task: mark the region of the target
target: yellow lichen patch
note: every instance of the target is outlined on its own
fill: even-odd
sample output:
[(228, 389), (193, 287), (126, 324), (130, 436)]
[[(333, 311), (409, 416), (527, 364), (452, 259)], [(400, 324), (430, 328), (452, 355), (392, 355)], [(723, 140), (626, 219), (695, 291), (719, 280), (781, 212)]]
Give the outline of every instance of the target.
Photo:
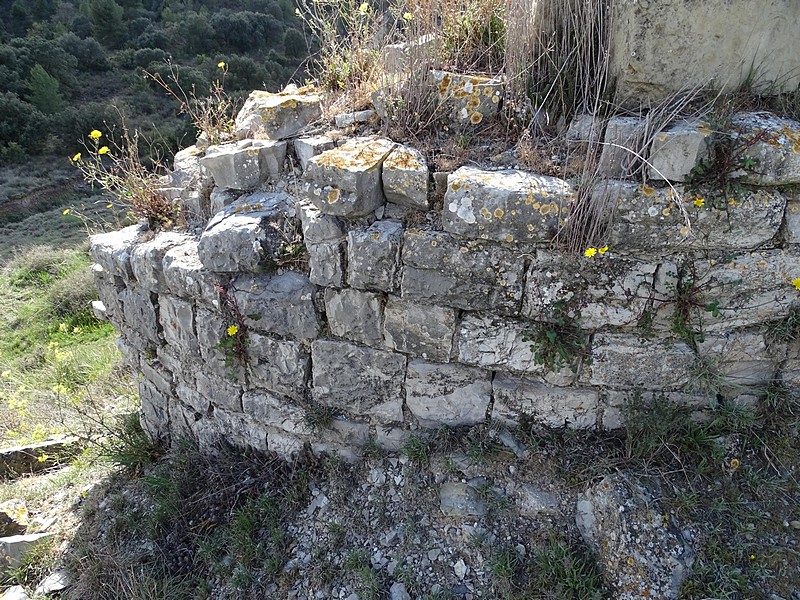
[(422, 166), (413, 153), (400, 149), (392, 152), (387, 158), (384, 163), (385, 167), (412, 170), (418, 170), (422, 168)]
[(535, 228), (534, 228), (533, 224), (529, 224), (528, 223), (527, 228), (529, 232), (533, 232)]
[(467, 92), (462, 89), (457, 89), (453, 92), (452, 96), (458, 99), (462, 99), (468, 96), (468, 92)]
[(646, 185), (642, 185), (640, 188), (641, 193), (646, 197), (650, 197), (655, 196), (656, 192), (655, 188)]
[(479, 112), (473, 112), (470, 117), (470, 121), (473, 125), (477, 125), (481, 122), (483, 118), (483, 114)]
[(532, 209), (536, 210), (540, 210), (540, 209), (542, 206), (543, 205), (539, 202), (537, 201), (532, 203)]
[(489, 87), (485, 87), (483, 90), (483, 95), (486, 97), (490, 97), (492, 94), (492, 89)]
[(449, 75), (444, 75), (438, 86), (438, 91), (442, 94), (446, 93), (450, 85), (451, 81)]
[(665, 142), (666, 141), (668, 137), (667, 134), (663, 133), (661, 133), (656, 136), (657, 140), (661, 142)]
[(450, 188), (454, 191), (456, 191), (461, 188), (461, 182), (457, 181), (453, 181), (450, 186)]
[(492, 97), (492, 103), (497, 104), (498, 104), (500, 99), (499, 95), (495, 95), (493, 96)]
[(328, 191), (326, 196), (327, 202), (331, 204), (336, 203), (339, 199), (341, 195), (341, 191), (337, 188), (333, 188)]
[(480, 208), (480, 213), (482, 217), (487, 220), (491, 220), (492, 216), (491, 212), (485, 207)]
[(438, 241), (436, 240), (432, 240), (431, 242), (431, 246), (433, 247), (437, 247), (438, 245)]
[(562, 216), (568, 216), (570, 213), (570, 206), (566, 205), (561, 208), (561, 212)]
[(509, 243), (510, 243), (514, 241), (514, 239), (513, 235), (509, 234), (508, 233), (505, 237), (505, 241)]
[(466, 104), (468, 111), (475, 111), (480, 105), (481, 101), (479, 96), (471, 95)]
[(699, 126), (697, 127), (697, 131), (703, 135), (705, 137), (706, 137), (710, 136), (713, 132), (709, 125), (705, 122), (701, 122)]
[(685, 225), (680, 228), (679, 232), (681, 236), (687, 236), (689, 232), (690, 231), (689, 226)]
[(671, 207), (667, 206), (669, 207), (665, 207), (661, 212), (662, 215), (665, 216), (665, 217), (670, 215), (671, 211)]
[(501, 208), (496, 208), (494, 211), (494, 216), (499, 219), (500, 218), (502, 218), (504, 214), (504, 210)]
[(369, 238), (375, 240), (380, 239), (381, 235), (380, 233), (376, 232), (369, 234)]
[(800, 206), (799, 208), (796, 204), (789, 207), (790, 212), (794, 214), (798, 212), (799, 209), (800, 211)]

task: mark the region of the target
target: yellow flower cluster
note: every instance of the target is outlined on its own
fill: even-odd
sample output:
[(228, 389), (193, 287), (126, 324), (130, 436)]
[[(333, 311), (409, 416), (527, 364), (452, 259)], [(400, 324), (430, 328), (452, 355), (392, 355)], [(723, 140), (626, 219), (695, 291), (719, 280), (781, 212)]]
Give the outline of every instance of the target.
[(794, 289), (800, 290), (800, 278), (794, 278), (791, 283), (796, 288)]
[(239, 330), (238, 326), (234, 325), (232, 325), (227, 328), (227, 334), (230, 338), (231, 337), (235, 336), (238, 332)]
[(217, 65), (218, 68), (223, 69), (226, 67), (226, 63), (223, 61), (219, 61)]
[(609, 246), (604, 246), (599, 248), (591, 247), (587, 248), (584, 252), (584, 257), (591, 258), (598, 254), (603, 255), (609, 250)]
[(694, 199), (693, 204), (696, 207), (701, 208), (703, 207), (705, 203), (705, 199), (702, 197), (700, 197), (699, 196)]
[(95, 140), (99, 139), (103, 135), (101, 131), (94, 129), (96, 130), (92, 130), (89, 134), (89, 137)]

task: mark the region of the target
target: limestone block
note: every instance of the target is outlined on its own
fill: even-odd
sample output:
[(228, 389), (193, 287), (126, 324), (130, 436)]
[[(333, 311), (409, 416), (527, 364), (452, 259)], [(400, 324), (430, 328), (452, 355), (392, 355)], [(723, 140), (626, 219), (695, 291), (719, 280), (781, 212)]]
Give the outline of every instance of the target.
[(140, 288), (159, 293), (166, 290), (166, 284), (163, 272), (163, 258), (170, 249), (188, 242), (189, 238), (184, 234), (173, 232), (160, 232), (151, 240), (133, 245), (130, 254), (131, 269)]
[(776, 190), (760, 189), (747, 191), (744, 199), (728, 201), (725, 211), (713, 208), (707, 199), (700, 208), (694, 204), (694, 197), (687, 194), (682, 186), (677, 186), (678, 196), (671, 188), (657, 189), (628, 182), (606, 181), (598, 184), (593, 191), (593, 202), (615, 212), (606, 243), (611, 249), (640, 250), (662, 248), (666, 251), (685, 249), (748, 249), (767, 243), (777, 234), (783, 218), (786, 201), (785, 196)]
[(304, 242), (314, 244), (324, 242), (330, 242), (342, 240), (344, 236), (344, 230), (341, 223), (337, 217), (323, 213), (312, 203), (305, 201), (298, 201), (296, 205), (297, 212), (301, 222)]
[(226, 445), (230, 445), (245, 450), (255, 450), (264, 454), (268, 449), (268, 431), (266, 427), (245, 414), (221, 410), (217, 410), (214, 414), (218, 435), (217, 444), (223, 440)]
[(209, 201), (210, 206), (209, 211), (212, 216), (232, 204), (240, 197), (240, 193), (234, 190), (225, 189), (218, 187), (214, 187), (210, 194)]
[(235, 323), (227, 322), (219, 312), (213, 311), (198, 307), (196, 313), (196, 330), (202, 362), (202, 371), (220, 378), (224, 378), (241, 385), (245, 384), (245, 373), (234, 357), (225, 353), (221, 346), (221, 342), (227, 334), (227, 328)]
[(395, 452), (402, 449), (410, 436), (410, 432), (404, 429), (398, 427), (390, 428), (380, 426), (376, 428), (376, 436), (375, 440), (377, 445), (384, 450)]
[(374, 137), (352, 138), (338, 147), (324, 152), (309, 159), (304, 176), (304, 198), (314, 204), (323, 214), (351, 217), (367, 215), (385, 203), (385, 198), (381, 189), (381, 169), (384, 161), (394, 147), (394, 142), (386, 138)]
[(175, 297), (162, 294), (159, 298), (159, 313), (161, 325), (166, 343), (172, 345), (183, 354), (194, 356), (199, 356), (199, 349), (194, 320), (194, 308), (191, 302)]
[(484, 421), (491, 397), (491, 373), (480, 369), (454, 364), (437, 364), (417, 359), (409, 361), (406, 379), (406, 405), (419, 422), (424, 427), (473, 425)]
[(226, 377), (221, 377), (209, 373), (199, 372), (196, 375), (196, 384), (198, 393), (202, 396), (209, 399), (212, 404), (217, 408), (240, 413), (242, 410), (242, 400), (243, 390), (241, 385)]
[(480, 313), (466, 313), (459, 325), (457, 341), (458, 362), (491, 370), (502, 370), (541, 378), (553, 385), (561, 386), (570, 385), (576, 379), (576, 374), (566, 367), (557, 373), (547, 371), (543, 365), (537, 364), (531, 346), (531, 342), (526, 340), (526, 331), (529, 325), (521, 321)]
[(410, 146), (398, 145), (385, 160), (383, 164), (382, 179), (384, 193), (388, 201), (398, 204), (425, 211), (429, 209), (428, 195), (429, 177), (428, 165), (422, 153)]
[(785, 214), (786, 234), (786, 241), (790, 244), (800, 244), (800, 193), (794, 192), (787, 193), (787, 202)]
[(428, 360), (445, 363), (450, 361), (455, 329), (456, 313), (453, 309), (409, 302), (390, 295), (386, 306), (384, 328), (386, 344), (388, 348)]
[(142, 428), (152, 441), (157, 442), (169, 443), (170, 434), (169, 413), (169, 405), (171, 397), (160, 390), (151, 382), (146, 379), (140, 379), (138, 383), (140, 402), (140, 421)]
[(237, 115), (235, 121), (235, 134), (238, 138), (251, 137), (279, 140), (296, 134), (321, 116), (321, 98), (310, 88), (297, 88), (275, 93), (258, 90), (252, 92)]
[(329, 427), (318, 431), (320, 441), (312, 442), (311, 447), (315, 455), (336, 453), (345, 462), (352, 464), (359, 462), (363, 457), (362, 449), (369, 441), (369, 425), (362, 423), (351, 422), (338, 418), (332, 421)]
[(0, 450), (0, 477), (8, 479), (45, 470), (62, 463), (67, 459), (78, 455), (85, 447), (85, 443), (78, 438), (60, 435), (55, 439), (19, 446), (6, 447)]
[(711, 132), (707, 123), (696, 119), (676, 122), (667, 129), (656, 134), (651, 143), (648, 160), (649, 164), (649, 177), (654, 180), (685, 181), (699, 161), (708, 157), (708, 148), (707, 139)]
[(643, 120), (637, 117), (625, 117), (615, 116), (610, 119), (606, 125), (603, 148), (597, 169), (599, 175), (612, 178), (617, 177), (626, 177), (632, 165), (636, 162), (637, 158), (630, 150), (639, 153), (645, 124)]
[(303, 399), (306, 391), (306, 383), (310, 374), (310, 359), (308, 351), (301, 343), (294, 341), (278, 340), (253, 332), (249, 332), (247, 342), (247, 349), (251, 360), (248, 372), (250, 387), (261, 388), (299, 400)]
[(153, 385), (156, 389), (167, 397), (174, 396), (173, 384), (174, 380), (173, 374), (158, 360), (149, 359), (145, 357), (141, 361), (140, 367), (142, 376)]
[(554, 387), (524, 378), (510, 376), (497, 373), (492, 381), (492, 389), (494, 400), (492, 419), (505, 424), (517, 425), (524, 417), (551, 427), (567, 427), (575, 429), (594, 428), (597, 420), (599, 401), (598, 391), (588, 388), (562, 388)]
[(519, 252), (495, 245), (478, 241), (460, 240), (446, 233), (413, 229), (407, 231), (404, 237), (402, 255), (404, 264), (401, 287), (403, 299), (428, 304), (442, 305), (469, 310), (490, 310), (503, 314), (514, 314), (519, 312), (522, 298), (524, 275), (524, 263), (519, 258)]
[(588, 383), (620, 389), (671, 390), (680, 389), (688, 383), (696, 357), (685, 343), (677, 341), (669, 342), (658, 340), (643, 341), (637, 335), (613, 334), (595, 334), (592, 346), (592, 363), (588, 370)]
[(339, 409), (353, 415), (368, 415), (383, 423), (402, 420), (402, 386), (406, 365), (406, 358), (399, 354), (356, 346), (345, 342), (318, 340), (312, 343), (313, 385), (313, 395), (317, 402)]
[(502, 80), (478, 76), (453, 73), (444, 71), (432, 70), (430, 74), (431, 82), (435, 89), (442, 111), (447, 115), (448, 123), (455, 127), (472, 128), (497, 116), (506, 85)]
[(402, 223), (390, 221), (378, 221), (366, 229), (355, 229), (348, 232), (348, 282), (350, 286), (361, 289), (372, 289), (390, 292), (397, 288), (398, 282), (398, 269), (403, 232)]
[(717, 399), (714, 393), (694, 391), (685, 392), (634, 390), (623, 391), (617, 390), (606, 390), (604, 399), (602, 403), (602, 428), (610, 430), (623, 428), (625, 421), (625, 414), (626, 406), (635, 398), (640, 401), (646, 406), (651, 405), (657, 401), (664, 401), (693, 411), (693, 414), (699, 415), (717, 405)]
[(207, 198), (212, 186), (211, 178), (201, 162), (201, 158), (204, 156), (205, 150), (193, 145), (178, 151), (173, 157), (173, 170), (169, 173), (168, 178), (171, 185), (181, 190), (180, 196), (185, 196), (193, 191), (199, 195)]
[(242, 401), (244, 413), (260, 424), (270, 426), (285, 432), (297, 435), (312, 435), (312, 429), (305, 421), (305, 411), (301, 408), (292, 404), (285, 399), (277, 397), (263, 390), (254, 390), (243, 393)]
[(616, 91), (619, 98), (631, 98), (637, 107), (647, 100), (660, 100), (672, 93), (711, 86), (715, 90), (733, 91), (743, 84), (754, 90), (769, 89), (771, 93), (795, 90), (800, 82), (800, 58), (795, 51), (796, 30), (792, 25), (800, 21), (800, 6), (792, 0), (779, 0), (768, 3), (754, 3), (749, 0), (713, 0), (689, 3), (679, 0), (662, 0), (658, 2), (615, 2), (610, 17), (610, 76), (616, 80)]
[[(741, 386), (763, 386), (776, 379), (780, 358), (769, 351), (763, 333), (730, 333), (722, 336), (706, 336), (704, 340), (698, 344), (698, 355), (711, 372), (712, 383), (720, 382), (726, 395), (741, 393)], [(699, 381), (700, 386), (707, 382)]]
[(325, 293), (325, 310), (330, 330), (332, 335), (370, 346), (375, 347), (383, 347), (383, 334), (381, 326), (383, 319), (383, 300), (382, 295), (350, 289), (337, 290), (327, 289)]
[(578, 114), (572, 120), (567, 130), (566, 137), (567, 142), (570, 147), (585, 145), (593, 145), (600, 141), (603, 128), (602, 120), (597, 116), (589, 114)]
[(332, 139), (324, 135), (305, 137), (298, 138), (292, 141), (295, 156), (300, 164), (302, 170), (305, 171), (309, 160), (315, 156), (327, 150), (333, 149), (335, 145)]
[(574, 195), (572, 187), (564, 180), (515, 170), (487, 171), (470, 167), (461, 167), (449, 176), (442, 217), (444, 230), (451, 233), (474, 239), (486, 239), (504, 242), (549, 242), (567, 218)]
[(419, 63), (419, 61), (426, 57), (431, 57), (436, 50), (439, 43), (434, 34), (428, 34), (407, 42), (386, 45), (381, 56), (384, 68), (386, 73), (397, 74), (405, 72), (410, 70)]
[[(26, 556), (33, 551), (35, 547), (54, 535), (53, 533), (37, 533), (35, 534), (14, 535), (0, 538), (0, 571), (7, 573), (12, 569), (20, 568)], [(29, 598), (22, 587), (19, 585), (19, 591), (14, 596), (9, 595), (9, 600), (19, 600)], [(5, 592), (16, 590), (16, 586)]]
[(345, 241), (329, 242), (313, 244), (307, 243), (306, 248), (308, 254), (309, 268), (309, 279), (311, 283), (325, 287), (340, 287), (344, 284), (345, 272), (344, 261)]
[[(671, 262), (646, 262), (614, 254), (595, 254), (592, 258), (562, 252), (539, 250), (528, 271), (522, 314), (530, 319), (547, 318), (557, 306), (562, 305), (569, 308), (568, 316), (575, 318), (583, 329), (597, 329), (608, 326), (622, 326), (635, 327), (646, 310), (660, 308), (665, 301), (673, 297), (676, 283), (677, 266)], [(662, 309), (661, 318), (667, 316)]]
[(243, 196), (233, 204), (219, 212), (211, 219), (199, 240), (198, 249), (199, 259), (206, 268), (215, 272), (251, 272), (276, 269), (285, 249), (286, 239), (285, 231), (294, 227), (292, 222), (295, 214), (293, 198), (284, 193), (259, 193)]
[(276, 276), (239, 276), (233, 283), (233, 294), (248, 327), (252, 329), (303, 340), (315, 339), (319, 335), (320, 327), (319, 316), (314, 306), (313, 297), (316, 289), (304, 275), (290, 271)]
[(195, 388), (179, 380), (175, 388), (175, 394), (179, 401), (186, 407), (192, 411), (202, 416), (208, 413), (210, 406), (210, 400), (199, 393)]
[(737, 114), (732, 120), (732, 125), (740, 133), (738, 142), (746, 147), (745, 156), (754, 159), (756, 163), (753, 172), (744, 175), (742, 180), (757, 185), (784, 185), (800, 183), (800, 123), (791, 119), (779, 117), (769, 112)]
[(365, 110), (339, 114), (335, 115), (334, 120), (336, 127), (342, 129), (358, 123), (366, 123), (376, 116), (376, 111), (369, 109), (371, 110)]
[(95, 263), (91, 267), (92, 274), (94, 282), (98, 295), (104, 306), (107, 318), (113, 323), (118, 326), (122, 316), (122, 306), (119, 298), (119, 294), (125, 287), (124, 281), (119, 277), (115, 277), (106, 272), (101, 265)]
[(156, 296), (148, 291), (137, 288), (127, 288), (118, 295), (123, 308), (123, 318), (128, 327), (133, 329), (138, 335), (153, 344), (160, 344), (161, 340), (159, 328), (159, 319), (155, 300)]
[(205, 303), (210, 306), (216, 306), (218, 302), (218, 295), (214, 287), (217, 276), (204, 267), (199, 257), (198, 249), (199, 243), (196, 239), (182, 245), (172, 248), (165, 253), (163, 260), (163, 274), (167, 290), (172, 294), (184, 298)]
[(286, 434), (273, 430), (268, 430), (267, 443), (269, 451), (274, 453), (287, 460), (294, 457), (303, 450), (304, 444), (304, 440), (294, 435)]
[(443, 514), (448, 516), (463, 517), (483, 517), (489, 512), (486, 503), (475, 488), (466, 483), (458, 482), (444, 482), (440, 488), (440, 508)]
[(283, 171), (287, 146), (286, 142), (278, 142), (263, 140), (243, 140), (238, 142), (217, 146), (212, 146), (207, 149), (206, 154), (200, 161), (212, 176), (217, 187), (225, 189), (246, 190), (254, 189), (269, 179), (278, 177)]
[(109, 320), (108, 314), (105, 306), (103, 302), (99, 300), (95, 300), (91, 302), (92, 313), (95, 317), (97, 319), (101, 321), (105, 321)]
[(621, 474), (607, 477), (588, 488), (585, 493), (579, 495), (576, 507), (576, 524), (584, 540), (595, 554), (599, 565), (603, 568), (614, 597), (619, 600), (638, 600), (644, 597), (672, 600), (678, 599), (681, 583), (690, 575), (694, 558), (691, 547), (684, 537), (677, 521), (642, 485)]
[(126, 282), (134, 281), (134, 277), (130, 261), (130, 255), (138, 239), (144, 230), (140, 225), (133, 225), (120, 230), (90, 236), (90, 248), (95, 263), (99, 264), (109, 276), (122, 278)]

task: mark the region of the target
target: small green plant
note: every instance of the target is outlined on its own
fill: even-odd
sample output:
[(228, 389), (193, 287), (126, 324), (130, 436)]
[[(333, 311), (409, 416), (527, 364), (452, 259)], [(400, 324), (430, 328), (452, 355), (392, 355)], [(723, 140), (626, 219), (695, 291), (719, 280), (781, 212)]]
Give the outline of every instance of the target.
[(604, 587), (602, 577), (598, 571), (595, 561), (586, 556), (587, 550), (572, 547), (565, 541), (551, 536), (545, 545), (535, 552), (530, 565), (532, 586), (535, 591), (533, 597), (553, 599), (576, 600), (599, 600), (604, 597)]
[(249, 363), (250, 358), (248, 348), (248, 330), (244, 316), (241, 312), (235, 297), (230, 286), (218, 281), (213, 285), (220, 299), (220, 303), (227, 326), (218, 346), (225, 354), (226, 360), (226, 366), (231, 367), (237, 366), (246, 367)]
[(522, 565), (522, 559), (518, 552), (513, 548), (508, 546), (502, 546), (502, 547), (494, 549), (488, 561), (488, 567), (494, 578), (498, 579), (501, 583), (506, 585), (510, 584)]
[(419, 436), (411, 434), (406, 441), (401, 451), (403, 455), (407, 456), (414, 464), (420, 467), (425, 467), (430, 463), (431, 451), (431, 445), (430, 441)]
[[(674, 283), (668, 283), (667, 288), (672, 297), (660, 307), (668, 306), (672, 307), (671, 326), (671, 331), (696, 351), (698, 346), (704, 339), (702, 316), (707, 314), (714, 318), (720, 317), (722, 308), (718, 299), (709, 300), (706, 295), (706, 288), (710, 286), (711, 280), (701, 284), (693, 261), (681, 264), (677, 272), (668, 272), (667, 276), (674, 279)], [(641, 327), (646, 327), (651, 322), (654, 315), (645, 313), (640, 318), (639, 323)]]
[(800, 307), (794, 303), (789, 308), (785, 317), (781, 319), (768, 322), (765, 326), (765, 335), (770, 342), (781, 343), (791, 343), (800, 339)]
[(558, 372), (567, 367), (576, 373), (581, 362), (588, 359), (587, 337), (580, 325), (579, 319), (570, 315), (569, 307), (565, 301), (558, 301), (552, 304), (547, 315), (540, 319), (531, 323), (525, 332), (523, 340), (531, 342), (531, 350), (534, 354), (534, 358), (537, 364), (542, 365), (550, 371)]

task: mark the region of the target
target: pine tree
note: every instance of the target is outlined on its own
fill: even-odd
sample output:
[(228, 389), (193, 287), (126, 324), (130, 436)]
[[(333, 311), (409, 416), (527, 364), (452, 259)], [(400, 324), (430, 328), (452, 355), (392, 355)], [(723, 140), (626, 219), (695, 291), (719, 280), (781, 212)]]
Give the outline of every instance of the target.
[(31, 70), (28, 80), (29, 96), (28, 101), (44, 114), (53, 114), (64, 110), (64, 100), (59, 90), (59, 83), (57, 79), (49, 74), (40, 64), (36, 64)]
[(95, 38), (108, 48), (117, 48), (125, 39), (127, 35), (127, 29), (123, 17), (123, 8), (113, 0), (91, 0), (89, 6), (89, 15), (92, 25), (92, 30)]

